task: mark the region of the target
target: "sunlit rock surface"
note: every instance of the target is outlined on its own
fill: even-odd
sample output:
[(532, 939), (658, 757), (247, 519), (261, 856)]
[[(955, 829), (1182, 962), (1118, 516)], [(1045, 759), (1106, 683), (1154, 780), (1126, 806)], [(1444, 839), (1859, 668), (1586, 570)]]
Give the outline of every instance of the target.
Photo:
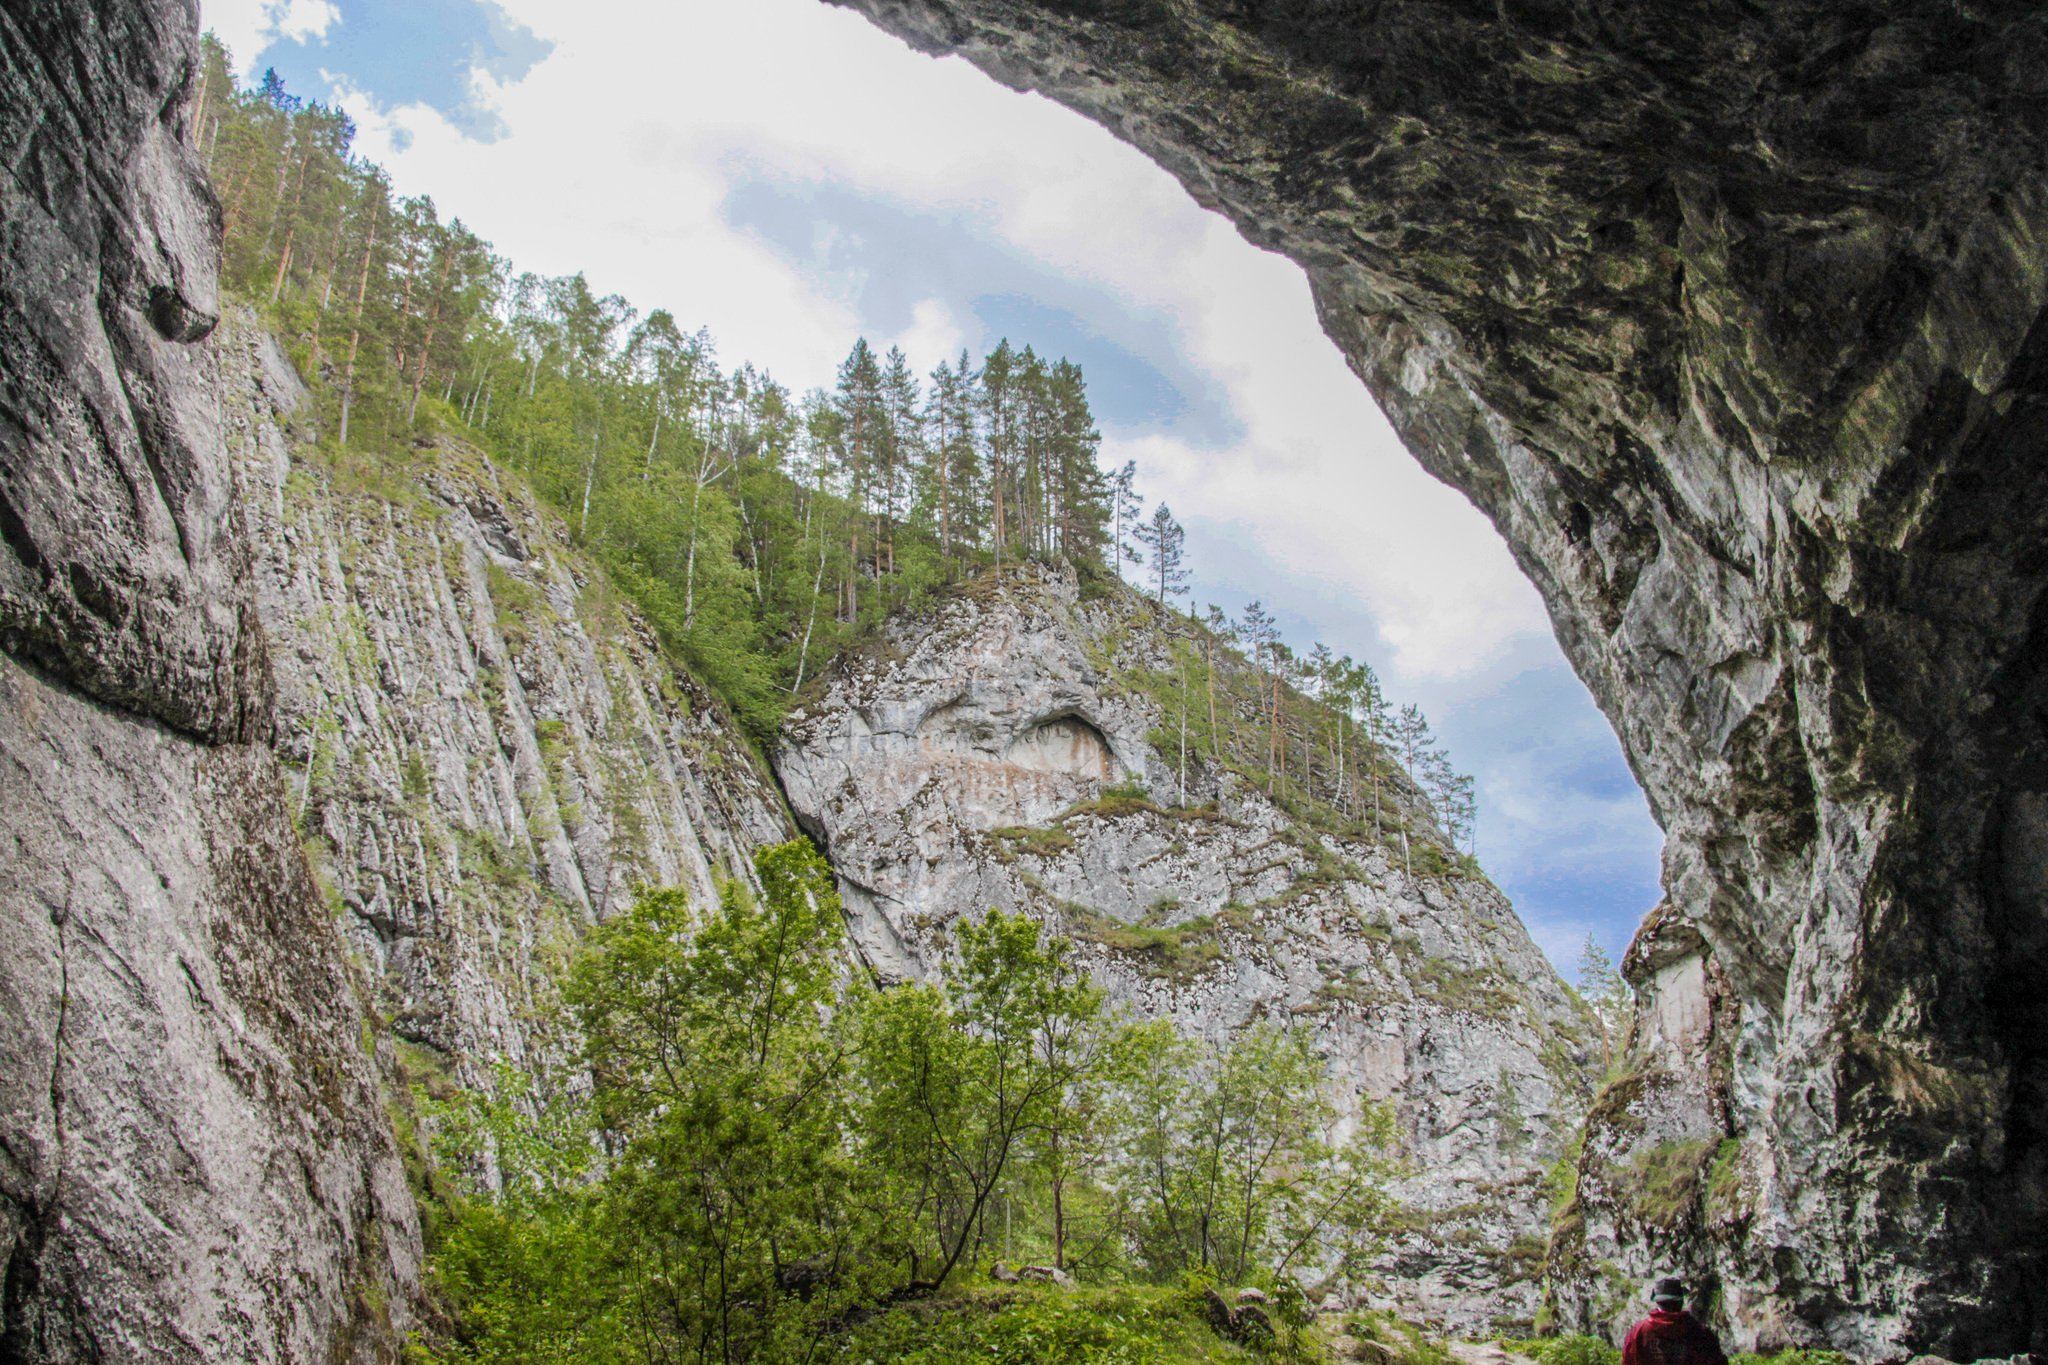
[(431, 1050), (417, 1059), (474, 1088), (494, 1089), (499, 1066), (524, 1074), (563, 1057), (552, 1010), (557, 980), (584, 928), (626, 905), (644, 885), (681, 887), (708, 905), (725, 878), (752, 883), (752, 850), (792, 836), (772, 781), (721, 706), (660, 651), (647, 624), (570, 544), (563, 521), (474, 450), (449, 441), (421, 451), (402, 441), (344, 455), (316, 448), (310, 401), (277, 340), (237, 312), (220, 329), (226, 427), (244, 490), (260, 615), (271, 640), (278, 695), (277, 752), (287, 766), (291, 800), (346, 939), (377, 980), (378, 1000), (398, 1038)]
[[(1540, 1181), (1576, 1126), (1590, 1088), (1594, 1025), (1564, 990), (1496, 888), (1450, 859), (1416, 792), (1397, 772), (1384, 783), (1384, 838), (1364, 824), (1318, 828), (1292, 817), (1258, 790), (1192, 759), (1186, 778), (1150, 736), (1169, 720), (1137, 681), (1143, 670), (1170, 670), (1171, 641), (1188, 627), (1123, 588), (1082, 601), (1072, 578), (1015, 570), (1000, 591), (984, 578), (924, 615), (893, 622), (876, 642), (842, 661), (786, 726), (775, 763), (794, 812), (828, 849), (862, 958), (883, 978), (916, 978), (934, 969), (956, 919), (995, 907), (1028, 911), (1075, 940), (1114, 1004), (1217, 1042), (1251, 1020), (1272, 1019), (1313, 1030), (1339, 1101), (1391, 1100), (1412, 1172), (1399, 1189), (1418, 1215), (1382, 1266), (1392, 1300), (1414, 1315), (1467, 1331), (1533, 1316), (1547, 1211)], [(1414, 830), (1405, 854), (1396, 826)]]
[[(1754, 1224), (1768, 1150), (1730, 1137), (1729, 1088), (1737, 1006), (1724, 976), (1692, 923), (1662, 905), (1648, 917), (1623, 960), (1622, 971), (1642, 1001), (1612, 1082), (1598, 1098), (1570, 1200), (1559, 1210), (1548, 1271), (1567, 1328), (1618, 1338), (1644, 1313), (1643, 1283), (1672, 1273), (1703, 1281), (1712, 1274), (1719, 1249), (1745, 1238)], [(1754, 1303), (1739, 1299), (1724, 1306), (1732, 1316), (1768, 1320), (1781, 1306), (1767, 1298)], [(1744, 1294), (1743, 1284), (1719, 1285), (1724, 1294)]]
[(1825, 1342), (1876, 1354), (2004, 1355), (2048, 1340), (2048, 737), (2043, 734), (2048, 448), (2048, 12), (2026, 3), (1471, 4), (1445, 0), (840, 0), (931, 52), (957, 52), (1009, 85), (1043, 91), (1145, 150), (1253, 239), (1305, 266), (1325, 325), (1421, 460), (1492, 517), (1547, 600), (1564, 648), (1608, 714), (1667, 834), (1665, 889), (1727, 981), (1735, 1017), (1725, 1124), (1761, 1178), (1745, 1235), (1713, 1245), (1705, 1271), (1742, 1343)]

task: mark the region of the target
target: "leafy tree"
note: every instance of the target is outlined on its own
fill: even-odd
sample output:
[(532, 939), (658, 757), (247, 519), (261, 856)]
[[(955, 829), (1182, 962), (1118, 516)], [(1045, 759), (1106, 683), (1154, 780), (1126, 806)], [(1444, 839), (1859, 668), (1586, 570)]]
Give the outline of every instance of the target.
[(1071, 1107), (1087, 1075), (1101, 1025), (1102, 997), (1073, 959), (1069, 942), (1048, 938), (1030, 916), (991, 910), (980, 922), (962, 921), (957, 929), (959, 956), (946, 972), (944, 985), (909, 985), (879, 994), (864, 1013), (863, 1088), (869, 1099), (862, 1118), (870, 1160), (891, 1178), (906, 1223), (899, 1240), (914, 1288), (928, 1290), (943, 1286), (981, 1234), (982, 1220), (993, 1194), (1032, 1134), (1050, 1142), (1080, 1132)]
[(595, 1111), (618, 1153), (606, 1180), (605, 1226), (614, 1254), (636, 1269), (635, 1324), (678, 1358), (728, 1361), (754, 1358), (796, 1318), (808, 1322), (821, 1307), (784, 1293), (800, 1266), (830, 1282), (866, 1240), (843, 1195), (851, 1176), (839, 1138), (850, 1118), (844, 1084), (848, 1049), (827, 1015), (839, 966), (840, 909), (829, 872), (807, 843), (762, 849), (755, 861), (764, 892), (759, 902), (730, 884), (713, 912), (700, 918), (678, 890), (648, 892), (624, 916), (596, 929), (563, 990), (586, 1039)]
[(1367, 1106), (1353, 1135), (1342, 1137), (1336, 1108), (1322, 1092), (1323, 1066), (1305, 1035), (1263, 1024), (1251, 1025), (1219, 1052), (1183, 1039), (1164, 1021), (1133, 1028), (1125, 1041), (1120, 1090), (1125, 1183), (1140, 1262), (1156, 1278), (1169, 1279), (1203, 1267), (1240, 1282), (1258, 1270), (1338, 1257), (1355, 1267), (1369, 1254), (1387, 1207), (1384, 1186), (1392, 1170), (1383, 1153), (1391, 1141), (1391, 1117), (1382, 1107)]

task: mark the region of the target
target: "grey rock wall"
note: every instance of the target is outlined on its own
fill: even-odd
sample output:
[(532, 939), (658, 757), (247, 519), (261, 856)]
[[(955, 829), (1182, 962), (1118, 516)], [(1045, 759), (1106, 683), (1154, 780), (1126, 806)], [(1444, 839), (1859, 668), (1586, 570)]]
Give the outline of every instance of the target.
[[(775, 763), (796, 816), (822, 840), (838, 876), (858, 952), (885, 979), (924, 976), (946, 951), (953, 921), (994, 907), (1029, 912), (1075, 940), (1114, 1004), (1218, 1043), (1252, 1020), (1271, 1019), (1310, 1029), (1327, 1063), (1332, 1095), (1353, 1114), (1361, 1098), (1392, 1103), (1410, 1173), (1396, 1192), (1413, 1206), (1415, 1227), (1381, 1264), (1392, 1305), (1460, 1331), (1533, 1318), (1548, 1209), (1540, 1181), (1575, 1129), (1590, 1091), (1593, 1023), (1567, 995), (1501, 894), (1481, 876), (1449, 860), (1417, 792), (1396, 772), (1385, 781), (1383, 838), (1366, 826), (1313, 828), (1234, 775), (1193, 762), (1183, 792), (1178, 761), (1153, 743), (1167, 716), (1134, 678), (1170, 668), (1177, 623), (1126, 589), (1083, 603), (1072, 578), (1017, 569), (1002, 589), (981, 580), (923, 616), (891, 622), (877, 642), (835, 665), (823, 690), (788, 721)], [(1396, 826), (1413, 832), (1405, 854)]]
[(318, 447), (310, 400), (278, 341), (239, 311), (219, 331), (228, 442), (245, 491), (258, 611), (271, 640), (278, 695), (276, 750), (286, 766), (289, 800), (312, 848), (342, 935), (376, 978), (376, 1000), (398, 1038), (431, 1051), (419, 1060), (471, 1088), (494, 1089), (500, 1065), (528, 1073), (561, 1056), (554, 981), (584, 928), (629, 903), (640, 885), (682, 886), (707, 903), (725, 878), (751, 885), (753, 849), (793, 836), (771, 778), (710, 694), (660, 651), (647, 625), (570, 542), (560, 519), (473, 449), (454, 443), (341, 453)]
[[(1641, 1001), (1613, 1081), (1599, 1096), (1576, 1167), (1573, 1195), (1559, 1213), (1550, 1250), (1549, 1281), (1564, 1327), (1617, 1338), (1644, 1313), (1644, 1284), (1674, 1273), (1719, 1295), (1743, 1295), (1746, 1286), (1714, 1282), (1715, 1263), (1726, 1247), (1749, 1236), (1768, 1177), (1769, 1148), (1736, 1138), (1729, 1092), (1739, 1004), (1693, 923), (1661, 906), (1645, 919), (1620, 968)], [(1765, 1296), (1756, 1303), (1737, 1297), (1717, 1310), (1767, 1331), (1783, 1304)]]
[(1424, 464), (1490, 515), (1546, 599), (1565, 650), (1612, 720), (1665, 833), (1668, 900), (1702, 935), (1739, 1011), (1729, 1090), (1732, 1126), (1767, 1175), (1747, 1235), (1714, 1248), (1710, 1270), (1743, 1343), (1827, 1342), (1869, 1354), (2003, 1355), (2048, 1341), (2048, 881), (2040, 875), (2048, 752), (2042, 700), (2048, 685), (2048, 324), (2048, 13), (2025, 3), (1472, 4), (1454, 0), (839, 0), (930, 52), (956, 52), (1005, 83), (1059, 99), (1147, 152), (1254, 240), (1306, 267), (1324, 324)]
[(196, 50), (196, 14), (184, 4), (116, 0), (95, 5), (23, 4), (0, 17), (0, 402), (0, 1082), (0, 1358), (24, 1361), (394, 1361), (419, 1280), (420, 1232), (391, 1132), (372, 1025), (292, 828), (268, 740), (273, 694), (205, 337), (213, 322), (218, 216), (181, 134)]
[(395, 1361), (419, 1284), (421, 1229), (391, 1132), (374, 1023), (359, 1003), (360, 975), (345, 959), (286, 812), (276, 763), (260, 745), (200, 745), (161, 724), (107, 707), (3, 655), (0, 662), (0, 1046), (0, 1255), (5, 1255), (6, 1313), (0, 1356), (17, 1361)]

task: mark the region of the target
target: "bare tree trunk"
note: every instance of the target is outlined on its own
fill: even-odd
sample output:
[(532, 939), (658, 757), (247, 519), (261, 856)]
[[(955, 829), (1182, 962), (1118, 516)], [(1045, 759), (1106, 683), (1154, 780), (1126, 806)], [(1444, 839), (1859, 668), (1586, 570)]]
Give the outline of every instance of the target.
[(448, 279), (452, 271), (455, 252), (452, 244), (443, 252), (443, 266), (419, 355), (419, 362), (415, 373), (408, 415), (408, 426), (415, 425), (417, 409), (431, 353), (431, 346), (438, 327), (438, 322), (446, 295)]
[(197, 150), (203, 138), (203, 130), (210, 93), (210, 67), (202, 60), (201, 67), (201, 80), (199, 96), (187, 129), (189, 143)]
[(805, 631), (802, 643), (796, 679), (791, 688), (792, 693), (800, 690), (803, 679), (817, 611), (817, 604), (822, 592), (822, 580), (827, 558), (824, 539), (821, 535), (819, 559)]
[(301, 162), (290, 208), (288, 212), (288, 227), (270, 297), (273, 303), (278, 300), (288, 273), (294, 247), (299, 207), (302, 201), (305, 176), (313, 154), (309, 149)]
[(587, 543), (587, 519), (601, 440), (601, 431), (594, 435), (592, 447), (586, 470), (586, 478), (582, 494), (579, 521), (578, 539)]
[(339, 425), (338, 442), (344, 449), (347, 445), (349, 421), (354, 395), (354, 382), (361, 332), (362, 313), (367, 291), (367, 285), (379, 223), (374, 209), (366, 240), (366, 246), (355, 304), (355, 316), (352, 328), (342, 390), (342, 402)]
[(1187, 734), (1188, 686), (1186, 660), (1183, 654), (1181, 671), (1179, 757), (1179, 806), (1184, 807), (1188, 805), (1187, 788)]

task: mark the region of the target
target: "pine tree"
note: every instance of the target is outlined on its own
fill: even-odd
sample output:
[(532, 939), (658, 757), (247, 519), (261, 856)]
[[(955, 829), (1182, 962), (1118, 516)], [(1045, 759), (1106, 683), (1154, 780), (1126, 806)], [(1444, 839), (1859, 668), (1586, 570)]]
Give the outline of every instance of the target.
[(1155, 599), (1163, 606), (1169, 597), (1184, 594), (1189, 575), (1184, 565), (1185, 532), (1163, 501), (1155, 509), (1150, 519), (1139, 526), (1135, 536), (1151, 555), (1152, 567), (1149, 575), (1155, 590)]
[(880, 399), (883, 433), (877, 491), (878, 517), (885, 546), (878, 560), (889, 574), (897, 571), (896, 529), (907, 508), (911, 472), (923, 464), (924, 431), (920, 387), (902, 350), (893, 345), (888, 353), (880, 383)]
[(1005, 337), (984, 361), (979, 389), (985, 439), (989, 487), (989, 545), (998, 579), (1011, 541), (1010, 525), (1016, 500), (1011, 492), (1021, 440), (1020, 425), (1019, 358)]
[(1110, 477), (1109, 496), (1113, 528), (1110, 545), (1110, 556), (1119, 578), (1123, 578), (1123, 565), (1142, 565), (1143, 557), (1134, 539), (1142, 513), (1143, 502), (1135, 490), (1136, 465), (1134, 461), (1128, 461)]
[(1633, 990), (1590, 931), (1584, 940), (1578, 965), (1578, 992), (1591, 1008), (1601, 1028), (1606, 1069), (1611, 1074), (1614, 1069), (1620, 1044), (1629, 1024), (1634, 1002)]

